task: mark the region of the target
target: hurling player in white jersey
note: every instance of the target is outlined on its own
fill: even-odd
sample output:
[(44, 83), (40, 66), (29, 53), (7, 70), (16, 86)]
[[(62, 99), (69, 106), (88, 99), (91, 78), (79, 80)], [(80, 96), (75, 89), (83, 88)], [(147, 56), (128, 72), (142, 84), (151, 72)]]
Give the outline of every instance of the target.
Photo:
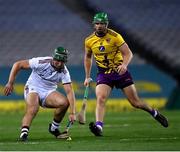
[[(15, 62), (12, 68), (10, 73), (8, 82), (4, 89), (4, 93), (6, 96), (10, 95), (13, 90), (13, 85), (15, 81), (16, 76), (21, 69), (32, 69), (31, 75), (29, 77), (26, 83), (24, 91), (24, 95), (26, 102), (26, 111), (24, 116), (22, 120), (20, 139), (22, 141), (27, 141), (28, 134), (32, 121), (36, 115), (38, 111), (40, 106), (48, 108), (55, 108), (54, 117), (52, 122), (49, 126), (49, 132), (58, 138), (58, 136), (62, 134), (59, 130), (59, 125), (63, 118), (69, 106), (69, 119), (72, 123), (76, 120), (75, 111), (75, 97), (70, 75), (68, 70), (64, 63), (68, 62), (67, 61), (68, 51), (62, 47), (59, 47), (54, 50), (52, 57), (38, 57), (27, 60), (22, 60)], [(66, 96), (56, 90), (57, 86), (60, 81), (62, 83), (66, 94)]]

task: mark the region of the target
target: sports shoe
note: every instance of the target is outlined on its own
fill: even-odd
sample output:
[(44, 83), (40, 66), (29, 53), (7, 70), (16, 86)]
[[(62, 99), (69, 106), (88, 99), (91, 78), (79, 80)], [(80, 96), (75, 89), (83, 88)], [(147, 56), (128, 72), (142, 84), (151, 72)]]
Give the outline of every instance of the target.
[(66, 131), (65, 131), (61, 133), (56, 137), (59, 139), (66, 139), (70, 137), (69, 133)]
[(26, 142), (28, 140), (27, 136), (28, 138), (28, 134), (26, 133), (22, 134), (21, 133), (19, 140), (20, 141)]
[(168, 127), (168, 122), (167, 118), (165, 118), (162, 114), (161, 115), (159, 111), (157, 111), (157, 115), (154, 117), (162, 126), (167, 127)]
[(95, 125), (94, 122), (92, 122), (89, 124), (89, 128), (92, 133), (96, 136), (102, 136), (102, 130)]
[(51, 131), (51, 128), (52, 124), (49, 124), (49, 132), (56, 137), (60, 135), (61, 134), (59, 130), (60, 129), (56, 129), (53, 131)]

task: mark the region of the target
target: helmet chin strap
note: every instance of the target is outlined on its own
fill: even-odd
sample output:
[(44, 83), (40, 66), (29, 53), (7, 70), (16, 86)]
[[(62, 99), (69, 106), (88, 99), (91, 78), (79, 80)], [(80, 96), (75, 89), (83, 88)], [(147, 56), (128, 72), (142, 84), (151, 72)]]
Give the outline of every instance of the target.
[(106, 33), (102, 32), (95, 32), (95, 35), (99, 37), (102, 37), (106, 35)]
[(105, 31), (101, 32), (99, 32), (95, 31), (95, 35), (99, 37), (102, 37), (106, 35), (107, 32), (107, 28)]
[(63, 65), (59, 68), (58, 68), (55, 66), (54, 66), (53, 62), (51, 62), (51, 66), (56, 70), (54, 71), (62, 72), (63, 69), (64, 71), (64, 64), (61, 64)]

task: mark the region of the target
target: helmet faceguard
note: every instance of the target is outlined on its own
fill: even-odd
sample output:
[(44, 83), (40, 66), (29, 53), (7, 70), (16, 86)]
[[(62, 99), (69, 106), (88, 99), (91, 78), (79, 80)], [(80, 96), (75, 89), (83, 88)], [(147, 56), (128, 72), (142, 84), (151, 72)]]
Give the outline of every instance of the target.
[(108, 24), (109, 20), (108, 22), (108, 18), (107, 13), (102, 12), (100, 13), (95, 14), (94, 18), (93, 19), (93, 24), (97, 23), (101, 23)]
[(57, 47), (54, 51), (52, 56), (53, 58), (54, 59), (58, 61), (67, 62), (67, 57), (68, 59), (67, 55), (68, 57), (68, 50), (64, 49), (66, 48), (61, 47)]

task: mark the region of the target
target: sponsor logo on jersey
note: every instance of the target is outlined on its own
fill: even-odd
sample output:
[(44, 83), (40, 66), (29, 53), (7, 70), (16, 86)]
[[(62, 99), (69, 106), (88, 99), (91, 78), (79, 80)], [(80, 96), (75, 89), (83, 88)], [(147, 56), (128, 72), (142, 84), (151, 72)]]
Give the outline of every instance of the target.
[(105, 51), (105, 47), (104, 46), (100, 46), (99, 49), (101, 52)]

